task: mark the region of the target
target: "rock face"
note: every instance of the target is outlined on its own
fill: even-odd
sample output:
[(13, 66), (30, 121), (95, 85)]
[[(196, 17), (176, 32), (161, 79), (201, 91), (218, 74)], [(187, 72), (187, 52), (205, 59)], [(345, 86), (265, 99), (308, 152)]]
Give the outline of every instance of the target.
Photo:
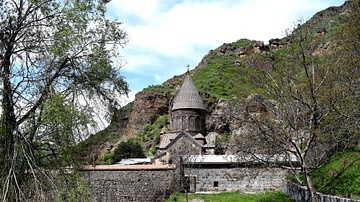
[(163, 115), (168, 114), (169, 110), (169, 104), (171, 100), (171, 96), (167, 94), (156, 93), (152, 92), (140, 92), (136, 94), (131, 113), (129, 117), (129, 120), (126, 127), (125, 132), (124, 138), (131, 137), (135, 137), (139, 135), (144, 125), (148, 123), (152, 123), (159, 117)]

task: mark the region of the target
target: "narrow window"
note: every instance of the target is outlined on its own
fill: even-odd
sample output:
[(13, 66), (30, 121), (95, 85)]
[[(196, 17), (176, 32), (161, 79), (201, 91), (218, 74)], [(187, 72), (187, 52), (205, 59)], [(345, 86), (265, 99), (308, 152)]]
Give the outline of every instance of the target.
[(201, 122), (200, 117), (197, 116), (195, 120), (195, 130), (198, 131), (200, 130), (201, 126)]
[(179, 115), (177, 118), (177, 130), (181, 130), (182, 123), (181, 122), (181, 118)]
[(183, 117), (182, 118), (183, 126), (183, 130), (186, 130), (187, 128), (187, 121), (185, 116)]
[(189, 121), (189, 130), (191, 131), (195, 130), (195, 117), (194, 116), (190, 116)]
[(218, 185), (218, 181), (214, 181), (214, 188), (218, 188), (219, 184)]

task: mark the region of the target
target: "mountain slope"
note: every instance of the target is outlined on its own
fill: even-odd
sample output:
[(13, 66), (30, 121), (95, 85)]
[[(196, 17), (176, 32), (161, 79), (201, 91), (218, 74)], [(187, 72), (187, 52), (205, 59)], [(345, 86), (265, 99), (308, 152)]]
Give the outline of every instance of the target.
[[(256, 80), (252, 80), (256, 73), (252, 66), (254, 65), (253, 56), (259, 53), (266, 54), (270, 54), (270, 50), (274, 50), (281, 51), (285, 44), (291, 43), (287, 37), (280, 39), (271, 39), (267, 45), (263, 42), (243, 39), (230, 43), (225, 43), (214, 50), (210, 50), (191, 73), (196, 86), (202, 97), (208, 110), (207, 121), (207, 128), (211, 131), (216, 131), (222, 134), (230, 133), (238, 128), (241, 121), (238, 117), (231, 117), (228, 112), (231, 105), (228, 100), (235, 99), (244, 99), (253, 93), (263, 93), (262, 89), (257, 87)], [(81, 144), (88, 155), (88, 160), (94, 161), (98, 155), (110, 149), (119, 141), (138, 137), (146, 124), (153, 124), (158, 118), (168, 114), (170, 109), (171, 102), (179, 89), (184, 75), (178, 75), (168, 80), (161, 85), (151, 86), (136, 94), (135, 100), (129, 105), (120, 110), (115, 112), (110, 126), (106, 129), (92, 136)], [(348, 12), (348, 1), (340, 7), (331, 7), (317, 13), (308, 21), (301, 26), (311, 26), (315, 39), (321, 44), (314, 50), (314, 54), (321, 54), (335, 48), (332, 42), (334, 36), (334, 32), (342, 26), (342, 16)], [(151, 140), (142, 140), (146, 142), (146, 149), (150, 149), (150, 147), (158, 142)], [(255, 110), (261, 110), (261, 107), (254, 101), (253, 106)]]

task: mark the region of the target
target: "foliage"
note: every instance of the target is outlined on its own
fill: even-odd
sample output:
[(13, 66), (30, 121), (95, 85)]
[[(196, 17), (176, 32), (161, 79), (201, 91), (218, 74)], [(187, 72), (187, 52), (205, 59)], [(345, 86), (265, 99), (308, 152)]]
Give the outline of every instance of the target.
[(318, 50), (321, 40), (317, 40), (312, 29), (300, 22), (292, 30), (288, 30), (287, 39), (292, 42), (286, 45), (280, 50), (274, 51), (269, 54), (260, 54), (254, 55), (253, 66), (257, 71), (253, 78), (260, 87), (265, 90), (267, 97), (274, 101), (262, 102), (266, 107), (265, 111), (257, 113), (245, 109), (246, 116), (247, 132), (237, 137), (235, 145), (241, 156), (251, 155), (255, 157), (259, 154), (267, 154), (260, 157), (262, 161), (272, 163), (266, 158), (281, 154), (288, 159), (296, 158), (307, 186), (311, 193), (315, 191), (309, 174), (313, 169), (321, 166), (328, 161), (334, 153), (354, 146), (359, 138), (358, 127), (356, 123), (356, 114), (351, 112), (356, 111), (358, 106), (355, 85), (351, 84), (359, 79), (350, 67), (338, 65), (342, 57), (341, 52), (334, 51), (319, 55)]
[(119, 72), (122, 64), (113, 62), (119, 58), (118, 50), (127, 42), (127, 34), (121, 30), (121, 22), (105, 19), (106, 5), (105, 1), (88, 0), (84, 1), (72, 0), (59, 1), (55, 0), (40, 0), (36, 1), (24, 0), (6, 0), (0, 2), (0, 75), (1, 87), (0, 98), (1, 102), (0, 147), (1, 180), (0, 187), (2, 200), (9, 201), (23, 201), (29, 199), (40, 201), (53, 201), (55, 196), (49, 195), (60, 186), (54, 176), (69, 166), (78, 167), (76, 143), (82, 140), (89, 132), (90, 127), (95, 126), (91, 118), (94, 114), (94, 105), (104, 105), (110, 108), (119, 107), (116, 98), (128, 93), (128, 86), (123, 77)]
[(311, 173), (314, 184), (318, 191), (324, 193), (332, 195), (338, 195), (348, 197), (360, 197), (360, 152), (351, 150), (346, 152), (338, 154), (330, 161), (327, 164)]
[(140, 143), (132, 140), (130, 139), (131, 140), (121, 142), (114, 151), (112, 158), (112, 162), (117, 162), (123, 159), (132, 158), (142, 158), (146, 157), (144, 154), (142, 147)]
[(55, 201), (60, 202), (65, 202), (70, 201), (77, 202), (92, 201), (89, 197), (89, 190), (87, 185), (84, 180), (83, 176), (79, 175), (79, 173), (65, 173), (67, 174), (63, 174), (66, 180), (62, 179), (64, 178), (60, 178), (58, 179), (62, 181), (58, 183), (61, 184), (58, 188), (58, 193)]
[(218, 55), (214, 52), (207, 55), (204, 59), (207, 63), (206, 68), (202, 68), (193, 75), (193, 79), (196, 86), (199, 92), (205, 92), (211, 96), (218, 98), (232, 98), (237, 95), (241, 94), (242, 96), (246, 96), (256, 90), (253, 84), (246, 75), (252, 74), (252, 69), (248, 68), (249, 67), (240, 66), (235, 63), (237, 60), (241, 65), (241, 59), (235, 56), (228, 56)]
[(110, 153), (105, 153), (99, 157), (98, 162), (98, 164), (103, 165), (110, 165), (115, 163), (114, 160), (114, 153), (112, 152)]
[(87, 164), (94, 164), (96, 160), (100, 161), (100, 164), (107, 164), (110, 162), (103, 162), (99, 156), (98, 150), (103, 144), (107, 142), (113, 144), (119, 141), (122, 134), (119, 134), (119, 128), (122, 127), (121, 124), (124, 124), (122, 118), (125, 114), (131, 112), (133, 102), (131, 102), (119, 109), (114, 112), (113, 113), (110, 124), (104, 129), (96, 133), (91, 135), (86, 139), (78, 144), (79, 151), (78, 158), (82, 163)]
[(160, 142), (160, 133), (163, 128), (169, 126), (168, 115), (164, 115), (157, 118), (154, 123), (150, 124), (145, 124), (142, 131), (140, 132), (139, 141), (140, 143), (141, 141), (143, 145), (145, 149), (145, 150), (149, 150), (148, 154), (152, 155), (156, 155), (156, 150), (155, 145), (158, 145)]
[[(217, 193), (211, 194), (188, 194), (188, 200), (201, 199), (205, 201), (214, 202), (266, 202), (292, 202), (293, 200), (291, 199), (283, 193), (279, 191), (273, 191), (269, 192), (265, 192), (256, 194), (246, 194), (238, 192)], [(169, 199), (165, 200), (168, 202), (172, 202), (179, 201), (179, 202), (186, 201), (186, 197), (185, 194), (182, 194), (177, 192), (177, 193), (172, 194)]]
[(143, 142), (151, 140), (153, 140), (155, 144), (159, 144), (160, 142), (160, 135), (161, 129), (165, 126), (169, 124), (168, 119), (168, 115), (162, 115), (164, 116), (160, 116), (153, 124), (145, 124), (143, 129), (140, 134), (140, 137)]

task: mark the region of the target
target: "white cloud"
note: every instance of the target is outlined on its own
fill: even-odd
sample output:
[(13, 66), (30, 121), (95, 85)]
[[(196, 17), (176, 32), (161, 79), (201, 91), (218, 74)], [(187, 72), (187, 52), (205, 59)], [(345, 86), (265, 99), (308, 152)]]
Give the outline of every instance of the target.
[(235, 41), (240, 38), (247, 38), (266, 41), (274, 37), (281, 37), (281, 33), (300, 17), (299, 13), (304, 12), (310, 9), (316, 11), (322, 9), (322, 5), (320, 1), (314, 1), (294, 0), (290, 1), (286, 0), (231, 1), (232, 3), (228, 1), (184, 1), (174, 5), (168, 10), (161, 10), (159, 1), (119, 1), (114, 1), (114, 5), (120, 10), (124, 10), (130, 16), (137, 16), (134, 24), (128, 23), (127, 28), (130, 38), (130, 48), (142, 51), (153, 51), (157, 53), (169, 56), (188, 56), (193, 54), (194, 45), (202, 45), (210, 47), (217, 46), (222, 43)]
[(124, 26), (130, 37), (130, 42), (123, 50), (125, 59), (129, 63), (122, 69), (127, 72), (136, 72), (139, 78), (142, 74), (152, 74), (154, 84), (158, 84), (174, 75), (184, 70), (187, 63), (194, 62), (190, 66), (194, 67), (210, 49), (214, 49), (224, 43), (234, 42), (239, 39), (244, 38), (263, 41), (267, 43), (269, 39), (282, 37), (285, 29), (289, 28), (302, 17), (306, 20), (317, 12), (330, 6), (338, 6), (342, 4), (343, 0), (326, 1), (322, 0), (249, 0), (208, 0), (204, 1), (198, 0), (118, 0), (113, 0), (108, 7), (113, 18), (117, 18), (124, 22)]
[(135, 72), (139, 73), (139, 72), (143, 71), (142, 67), (149, 64), (156, 64), (159, 62), (157, 58), (156, 57), (152, 57), (151, 54), (146, 55), (141, 53), (139, 50), (139, 53), (126, 54), (125, 57), (125, 61), (126, 59), (127, 63), (126, 65), (122, 67), (122, 70), (130, 72)]

